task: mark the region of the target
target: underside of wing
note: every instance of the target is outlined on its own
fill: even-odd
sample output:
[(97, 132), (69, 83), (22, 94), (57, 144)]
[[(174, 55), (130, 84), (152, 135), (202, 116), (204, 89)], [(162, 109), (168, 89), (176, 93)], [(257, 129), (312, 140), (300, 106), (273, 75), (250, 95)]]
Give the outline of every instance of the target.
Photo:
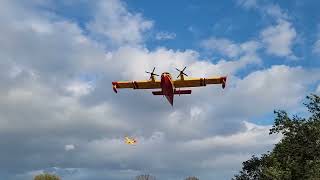
[(215, 78), (196, 78), (180, 80), (176, 80), (174, 81), (174, 85), (176, 88), (189, 87), (194, 87), (205, 86), (209, 84), (222, 84), (223, 89), (225, 86), (226, 81), (226, 77), (217, 77)]
[(118, 82), (112, 82), (113, 88), (113, 89), (117, 94), (117, 89), (120, 88), (124, 88), (141, 89), (154, 89), (161, 88), (160, 83), (160, 81), (120, 81)]

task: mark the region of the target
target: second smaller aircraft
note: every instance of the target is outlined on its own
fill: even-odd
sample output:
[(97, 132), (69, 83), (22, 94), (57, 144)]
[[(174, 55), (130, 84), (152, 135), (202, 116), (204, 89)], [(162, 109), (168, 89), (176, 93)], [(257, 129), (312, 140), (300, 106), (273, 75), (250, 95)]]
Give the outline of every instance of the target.
[(125, 138), (125, 142), (126, 144), (130, 144), (133, 145), (137, 143), (137, 140), (133, 138), (131, 138), (127, 136)]

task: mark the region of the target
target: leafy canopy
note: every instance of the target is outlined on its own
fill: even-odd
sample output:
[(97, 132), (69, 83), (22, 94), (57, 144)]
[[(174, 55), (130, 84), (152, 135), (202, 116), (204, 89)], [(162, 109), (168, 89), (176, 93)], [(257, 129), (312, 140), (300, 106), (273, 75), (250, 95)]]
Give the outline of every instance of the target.
[(58, 176), (46, 173), (42, 174), (41, 174), (34, 177), (34, 180), (61, 180)]
[(276, 116), (274, 122), (273, 126), (270, 130), (269, 134), (277, 134), (281, 133), (283, 137), (279, 143), (277, 143), (272, 151), (261, 155), (261, 157), (252, 156), (252, 158), (244, 162), (242, 169), (234, 178), (236, 180), (253, 180), (257, 179), (266, 180), (280, 180), (303, 179), (307, 180), (316, 179), (320, 179), (320, 97), (314, 94), (309, 95), (311, 96), (307, 96), (307, 103), (304, 104), (310, 113), (310, 117), (306, 118), (302, 118), (297, 116), (290, 118), (286, 112), (281, 110), (274, 112)]

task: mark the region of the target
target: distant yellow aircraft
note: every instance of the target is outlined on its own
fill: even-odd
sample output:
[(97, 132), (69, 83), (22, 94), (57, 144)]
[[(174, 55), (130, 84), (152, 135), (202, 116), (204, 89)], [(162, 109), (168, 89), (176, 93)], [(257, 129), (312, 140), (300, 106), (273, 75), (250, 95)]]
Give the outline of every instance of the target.
[(125, 140), (126, 145), (127, 144), (131, 144), (132, 145), (137, 143), (137, 141), (133, 138), (127, 137), (126, 135)]

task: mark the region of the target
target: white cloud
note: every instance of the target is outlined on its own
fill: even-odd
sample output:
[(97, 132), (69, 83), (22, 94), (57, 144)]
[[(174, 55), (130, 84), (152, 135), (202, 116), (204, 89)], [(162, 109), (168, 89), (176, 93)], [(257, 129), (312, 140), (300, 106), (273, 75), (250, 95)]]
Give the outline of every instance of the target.
[(279, 20), (280, 19), (289, 19), (289, 16), (281, 9), (279, 5), (275, 4), (269, 4), (262, 8), (263, 10), (266, 14)]
[(314, 44), (313, 49), (313, 53), (320, 55), (320, 40), (317, 40)]
[(290, 22), (283, 20), (279, 20), (277, 25), (268, 27), (261, 32), (261, 35), (262, 41), (265, 45), (267, 53), (278, 56), (282, 57), (295, 58), (295, 56), (292, 51), (292, 47), (294, 44), (295, 39), (297, 35), (296, 31), (295, 30), (292, 26)]
[(66, 90), (72, 94), (73, 95), (77, 97), (89, 94), (94, 88), (92, 84), (92, 83), (80, 81), (75, 81), (67, 85)]
[(290, 21), (290, 17), (278, 4), (274, 4), (267, 1), (249, 0), (237, 0), (237, 3), (247, 9), (255, 9), (265, 17), (270, 18), (278, 24), (272, 25), (267, 27), (261, 31), (260, 36), (268, 54), (275, 55), (281, 57), (286, 57), (292, 59), (297, 59), (292, 50), (292, 46), (294, 45), (297, 35), (297, 33), (295, 29)]
[[(309, 71), (305, 70), (301, 67), (290, 67), (281, 65), (279, 66), (273, 66), (268, 69), (253, 72), (238, 82), (236, 87), (228, 94), (226, 98), (234, 101), (241, 102), (252, 100), (259, 102), (259, 107), (255, 106), (255, 104), (248, 103), (239, 105), (239, 107), (234, 109), (233, 113), (239, 110), (238, 114), (248, 114), (254, 115), (263, 114), (264, 111), (271, 111), (274, 109), (294, 109), (298, 107), (300, 102), (304, 99), (307, 91), (307, 87), (315, 82), (320, 79), (320, 73), (315, 70), (311, 70)], [(226, 106), (223, 106), (220, 108), (226, 108)], [(252, 109), (256, 109), (253, 112)], [(216, 111), (223, 110), (219, 109)]]
[(163, 48), (159, 48), (153, 51), (134, 47), (123, 47), (114, 52), (112, 56), (113, 67), (120, 69), (119, 74), (117, 78), (127, 79), (147, 79), (148, 75), (142, 72), (149, 70), (156, 66), (156, 72), (159, 73), (167, 71), (171, 72), (175, 77), (178, 73), (174, 68), (182, 68), (186, 65), (188, 67), (186, 71), (191, 77), (202, 76), (208, 76), (231, 75), (244, 68), (249, 64), (256, 64), (260, 63), (260, 59), (256, 53), (256, 49), (259, 48), (258, 44), (252, 40), (238, 45), (238, 46), (241, 51), (241, 56), (234, 59), (234, 61), (229, 61), (222, 59), (215, 64), (206, 59), (199, 59), (199, 53), (193, 50), (188, 49), (184, 51), (175, 50)]
[(164, 32), (160, 32), (156, 34), (156, 39), (159, 40), (164, 40), (175, 39), (176, 38), (176, 34), (174, 33)]
[(276, 25), (272, 25), (265, 28), (260, 33), (261, 40), (265, 47), (267, 53), (273, 55), (281, 57), (285, 57), (291, 59), (297, 59), (293, 52), (292, 48), (295, 42), (297, 37), (297, 33), (295, 29), (290, 21), (290, 17), (278, 4), (274, 4), (266, 1), (248, 0), (237, 0), (237, 3), (247, 9), (254, 8), (265, 17), (271, 18), (272, 20), (276, 22)]
[(320, 83), (317, 87), (315, 92), (318, 94), (320, 94)]
[(75, 149), (75, 146), (72, 144), (68, 144), (66, 145), (65, 146), (65, 151), (71, 151)]
[[(66, 174), (67, 179), (77, 180), (90, 179), (129, 179), (138, 174), (147, 172), (164, 179), (180, 179), (192, 172), (203, 175), (201, 179), (212, 179), (212, 174), (220, 179), (226, 179), (233, 175), (235, 170), (239, 170), (242, 161), (254, 154), (259, 154), (271, 149), (277, 138), (267, 135), (269, 126), (258, 126), (247, 121), (273, 111), (275, 107), (294, 109), (299, 106), (299, 102), (307, 91), (307, 87), (319, 78), (317, 70), (310, 71), (300, 67), (277, 66), (249, 73), (242, 78), (236, 76), (236, 72), (243, 69), (249, 64), (259, 63), (260, 59), (256, 52), (260, 47), (259, 43), (252, 41), (237, 44), (230, 40), (225, 45), (235, 46), (226, 52), (218, 47), (213, 48), (229, 57), (233, 57), (233, 61), (222, 59), (215, 63), (201, 57), (197, 51), (191, 50), (182, 51), (163, 48), (152, 50), (140, 47), (136, 43), (142, 43), (144, 38), (143, 32), (148, 30), (141, 15), (130, 13), (117, 1), (104, 2), (102, 9), (111, 11), (105, 12), (99, 10), (89, 25), (96, 25), (102, 29), (101, 34), (110, 40), (107, 45), (115, 43), (120, 47), (106, 52), (100, 43), (87, 36), (77, 24), (47, 12), (43, 14), (28, 6), (20, 6), (12, 1), (1, 1), (0, 12), (0, 22), (7, 25), (2, 28), (0, 72), (0, 124), (1, 134), (0, 143), (4, 145), (0, 154), (0, 175), (10, 172), (7, 179), (27, 179), (32, 174), (42, 172), (48, 167), (55, 166), (49, 171)], [(194, 77), (203, 76), (228, 75), (227, 89), (222, 90), (221, 86), (210, 86), (203, 88), (194, 88), (191, 96), (176, 96), (174, 108), (170, 107), (164, 98), (152, 96), (150, 91), (122, 90), (117, 94), (113, 94), (110, 82), (117, 80), (148, 79), (144, 71), (152, 69), (155, 65), (157, 73), (169, 71), (176, 77), (174, 68), (188, 66), (186, 73)], [(128, 146), (122, 142), (125, 134), (135, 136), (138, 140), (137, 146)], [(97, 81), (91, 83), (80, 78), (82, 74), (98, 75)], [(133, 31), (132, 38), (123, 29), (122, 24), (128, 24)], [(108, 16), (106, 22), (120, 19), (119, 23), (104, 24), (103, 16)], [(123, 37), (113, 34), (117, 29)], [(70, 153), (65, 153), (69, 150), (76, 149)], [(71, 167), (78, 167), (75, 172)], [(11, 160), (19, 158), (19, 162)]]
[(158, 40), (166, 40), (175, 39), (176, 38), (176, 34), (174, 33), (164, 32), (161, 32), (157, 33), (155, 38)]
[(211, 50), (214, 50), (219, 52), (222, 54), (232, 58), (239, 56), (241, 52), (241, 47), (240, 49), (239, 45), (235, 44), (229, 40), (227, 39), (220, 38), (222, 39), (220, 39), (213, 37), (202, 41), (201, 44), (204, 48)]
[(240, 5), (244, 7), (245, 8), (249, 9), (252, 8), (256, 8), (258, 5), (257, 0), (237, 0), (236, 2)]
[[(80, 157), (87, 157), (82, 161), (86, 161), (90, 164), (92, 163), (102, 167), (105, 166), (99, 162), (107, 162), (110, 164), (115, 164), (121, 161), (121, 166), (125, 168), (134, 167), (133, 170), (137, 171), (142, 167), (147, 166), (149, 172), (159, 177), (168, 178), (169, 176), (157, 171), (160, 169), (171, 169), (172, 174), (179, 171), (183, 173), (179, 178), (191, 171), (195, 172), (203, 170), (208, 170), (214, 168), (215, 173), (226, 168), (230, 168), (237, 169), (243, 161), (250, 157), (252, 152), (261, 152), (264, 148), (273, 146), (273, 144), (279, 141), (279, 136), (267, 136), (269, 126), (258, 126), (245, 122), (245, 129), (237, 134), (226, 136), (213, 136), (209, 137), (183, 141), (179, 140), (174, 142), (163, 133), (159, 135), (154, 134), (148, 138), (138, 137), (139, 145), (132, 147), (128, 147), (123, 143), (121, 139), (102, 139), (93, 141), (85, 145), (86, 150), (81, 152)], [(235, 156), (236, 154), (240, 157), (231, 161), (230, 157)], [(251, 152), (243, 152), (248, 148)], [(172, 179), (176, 179), (175, 177), (171, 175)], [(113, 157), (108, 155), (113, 153)], [(138, 162), (143, 161), (143, 163)]]
[[(227, 136), (217, 136), (209, 137), (204, 139), (196, 140), (192, 140), (186, 143), (181, 147), (188, 149), (192, 148), (192, 150), (201, 151), (205, 151), (209, 149), (213, 149), (217, 148), (235, 146), (239, 147), (246, 146), (251, 146), (254, 148), (257, 144), (261, 143), (267, 145), (273, 144), (277, 143), (280, 139), (274, 137), (266, 136), (268, 133), (271, 126), (260, 126), (244, 121), (245, 129), (246, 130)], [(261, 140), (264, 139), (266, 140)]]
[(99, 1), (96, 7), (97, 9), (94, 16), (94, 20), (87, 25), (87, 28), (91, 31), (93, 35), (98, 36), (97, 38), (103, 37), (110, 41), (106, 44), (110, 46), (110, 44), (117, 46), (128, 44), (137, 44), (141, 43), (144, 39), (143, 33), (152, 28), (153, 22), (149, 20), (144, 19), (141, 14), (137, 13), (132, 13), (127, 10), (125, 3), (119, 0), (110, 0), (108, 1)]
[(248, 41), (241, 44), (238, 44), (231, 41), (227, 39), (223, 38), (219, 38), (211, 37), (211, 38), (204, 40), (201, 42), (201, 46), (206, 49), (209, 50), (215, 51), (221, 53), (221, 54), (230, 58), (236, 58), (242, 55), (247, 54), (255, 54), (258, 49), (260, 48), (260, 44), (258, 42), (254, 41)]
[(262, 15), (272, 17), (270, 18), (275, 18), (276, 20), (285, 19), (289, 19), (289, 17), (286, 12), (283, 9), (282, 10), (278, 4), (273, 4), (267, 1), (255, 0), (236, 0), (237, 4), (245, 8), (246, 9), (254, 9), (261, 13)]

